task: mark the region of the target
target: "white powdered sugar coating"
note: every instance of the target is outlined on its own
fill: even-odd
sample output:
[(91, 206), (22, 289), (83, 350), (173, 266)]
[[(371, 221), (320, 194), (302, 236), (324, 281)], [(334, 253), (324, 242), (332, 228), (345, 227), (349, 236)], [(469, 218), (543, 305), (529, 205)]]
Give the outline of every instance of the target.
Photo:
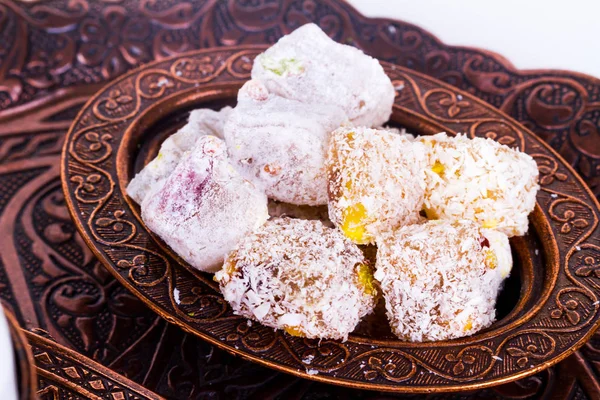
[[(495, 302), (504, 276), (496, 261), (509, 259), (511, 266), (510, 249), (490, 248), (490, 241), (475, 223), (467, 220), (451, 221), (436, 220), (420, 225), (406, 226), (379, 240), (375, 278), (379, 281), (385, 299), (388, 318), (393, 331), (400, 339), (417, 342), (452, 339), (472, 334), (492, 324), (495, 318)], [(508, 251), (508, 255), (497, 252)], [(506, 245), (508, 240), (504, 234)]]
[(339, 44), (328, 37), (317, 25), (311, 23), (302, 26), (284, 37), (256, 58), (252, 70), (252, 78), (263, 81), (269, 90), (285, 98), (294, 99), (307, 104), (324, 104), (338, 106), (344, 111), (353, 124), (372, 127), (382, 125), (390, 118), (395, 91), (390, 80), (377, 60), (350, 46)]
[(528, 215), (534, 208), (537, 191), (539, 190), (537, 165), (531, 156), (498, 143), (490, 139), (476, 138), (470, 139), (465, 136), (449, 137), (443, 133), (432, 136), (424, 136), (417, 139), (426, 145), (428, 150), (428, 168), (426, 168), (426, 188), (424, 204), (429, 217), (451, 220), (466, 219), (477, 221), (482, 227), (497, 229), (510, 237), (524, 235), (528, 229)]
[(226, 106), (217, 111), (210, 109), (198, 109), (191, 111), (188, 123), (187, 125), (190, 130), (198, 132), (204, 132), (204, 134), (210, 134), (224, 140), (223, 132), (225, 123), (233, 109), (232, 107)]
[(324, 226), (321, 222), (283, 218), (269, 221), (253, 234), (244, 237), (226, 259), (223, 269), (215, 274), (215, 278), (219, 283), (223, 296), (230, 304), (235, 314), (256, 320), (267, 326), (285, 330), (291, 334), (314, 338), (347, 339), (349, 333), (353, 331), (362, 317), (372, 311), (375, 305), (374, 296), (366, 291), (359, 278), (359, 271), (366, 262), (360, 249), (349, 241), (338, 231)]
[(292, 204), (321, 205), (327, 203), (327, 186), (325, 164), (327, 142), (331, 132), (347, 121), (342, 110), (334, 106), (306, 104), (283, 98), (268, 92), (267, 88), (260, 82), (251, 79), (238, 92), (238, 103), (225, 125), (224, 132), (230, 156), (245, 177), (254, 181), (265, 191), (269, 198)]
[(225, 143), (214, 136), (203, 136), (197, 140), (195, 147), (185, 155), (160, 190), (145, 198), (141, 205), (142, 218), (148, 227), (159, 236), (180, 256), (192, 266), (202, 271), (215, 272), (221, 267), (224, 257), (235, 245), (241, 239), (259, 227), (268, 219), (267, 197), (249, 181), (240, 176), (228, 160)]
[(218, 111), (207, 109), (200, 109), (191, 111), (187, 124), (165, 140), (162, 144), (158, 155), (133, 178), (127, 187), (127, 194), (140, 205), (144, 198), (150, 193), (155, 192), (161, 188), (168, 177), (173, 171), (185, 153), (193, 148), (198, 138), (208, 134), (223, 138), (223, 126), (232, 109), (231, 107), (225, 107)]
[(388, 131), (356, 127), (338, 129), (332, 133), (328, 153), (327, 163), (329, 187), (329, 217), (346, 235), (359, 244), (373, 243), (378, 236), (384, 233), (418, 221), (423, 202), (424, 186), (425, 148), (422, 143), (412, 141), (405, 137)]

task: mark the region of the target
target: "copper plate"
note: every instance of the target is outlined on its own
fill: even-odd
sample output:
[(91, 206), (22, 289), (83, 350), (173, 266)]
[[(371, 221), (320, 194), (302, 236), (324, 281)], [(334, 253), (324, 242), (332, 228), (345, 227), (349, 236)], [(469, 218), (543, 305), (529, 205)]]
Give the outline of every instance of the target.
[[(184, 264), (142, 224), (137, 206), (124, 195), (124, 187), (140, 167), (155, 155), (159, 143), (192, 108), (233, 103), (237, 90), (249, 76), (252, 59), (265, 46), (239, 46), (197, 51), (150, 64), (120, 77), (91, 98), (80, 112), (67, 135), (61, 164), (63, 188), (69, 209), (82, 236), (104, 265), (129, 289), (164, 318), (228, 351), (267, 366), (310, 379), (359, 388), (403, 392), (438, 392), (480, 388), (529, 376), (567, 357), (593, 334), (599, 319), (597, 247), (591, 239), (598, 226), (598, 203), (580, 178), (549, 146), (513, 119), (480, 100), (432, 78), (389, 63), (382, 63), (398, 91), (392, 120), (414, 132), (428, 134), (444, 130), (450, 133), (465, 132), (471, 136), (489, 137), (529, 153), (539, 164), (542, 187), (531, 219), (530, 234), (512, 241), (515, 269), (499, 302), (499, 321), (486, 331), (458, 340), (419, 344), (399, 342), (386, 332), (370, 331), (368, 325), (359, 328), (347, 342), (304, 340), (254, 324), (249, 328), (245, 319), (233, 315), (209, 275), (196, 272)], [(173, 291), (176, 286), (180, 293), (180, 304), (175, 303)], [(301, 362), (310, 355), (314, 357), (310, 366)]]

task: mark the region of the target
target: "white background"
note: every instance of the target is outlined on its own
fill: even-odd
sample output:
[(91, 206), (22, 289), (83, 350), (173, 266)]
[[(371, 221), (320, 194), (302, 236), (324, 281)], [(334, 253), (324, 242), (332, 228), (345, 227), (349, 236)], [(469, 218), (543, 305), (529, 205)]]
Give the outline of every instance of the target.
[(0, 305), (0, 398), (3, 400), (17, 400), (16, 376), (15, 367), (15, 361), (13, 355), (13, 347), (11, 339), (7, 320), (6, 319), (2, 308)]
[(520, 69), (560, 69), (582, 72), (600, 78), (600, 0), (413, 0), (348, 0), (351, 4), (366, 16), (392, 18), (412, 23), (431, 32), (446, 44), (471, 46), (494, 51), (505, 57)]

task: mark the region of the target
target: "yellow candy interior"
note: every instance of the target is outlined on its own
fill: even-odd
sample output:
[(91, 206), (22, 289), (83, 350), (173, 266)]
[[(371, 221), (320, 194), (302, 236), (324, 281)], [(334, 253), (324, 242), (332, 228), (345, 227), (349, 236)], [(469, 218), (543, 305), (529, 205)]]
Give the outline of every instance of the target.
[(472, 320), (470, 319), (468, 319), (463, 329), (464, 332), (466, 332), (472, 329), (473, 327)]
[(368, 244), (372, 238), (367, 233), (363, 221), (367, 215), (365, 207), (360, 203), (356, 204), (343, 210), (343, 219), (341, 229), (345, 236), (357, 244)]
[(289, 335), (297, 337), (303, 337), (304, 335), (303, 331), (297, 326), (286, 326), (284, 329)]
[(498, 264), (498, 260), (496, 255), (494, 251), (490, 249), (485, 251), (485, 263), (487, 267), (491, 269), (495, 269), (496, 268)]
[[(151, 168), (155, 169), (159, 168), (159, 163), (158, 163), (164, 156), (162, 152), (159, 152), (158, 154), (150, 165)], [(155, 161), (157, 162), (154, 162)]]
[(441, 176), (444, 173), (445, 169), (444, 165), (438, 161), (436, 161), (433, 165), (431, 169), (433, 172)]
[(429, 140), (422, 140), (422, 141), (426, 146), (430, 147), (434, 147), (437, 143), (438, 142), (432, 139), (427, 139)]
[(222, 268), (229, 276), (234, 275), (237, 269), (237, 263), (235, 260), (236, 255), (237, 257), (237, 253), (231, 253), (228, 260), (225, 262)]
[(483, 228), (492, 229), (497, 227), (498, 223), (499, 222), (495, 219), (491, 219), (483, 221), (482, 226)]
[(439, 215), (432, 209), (425, 207), (423, 207), (423, 211), (424, 211), (427, 218), (427, 219), (431, 220), (435, 220), (439, 219)]
[(236, 267), (236, 263), (234, 262), (229, 262), (224, 266), (226, 269), (227, 274), (231, 275), (235, 273)]
[(360, 264), (357, 269), (357, 273), (359, 282), (364, 288), (364, 292), (368, 295), (376, 295), (376, 290), (374, 286), (374, 280), (372, 272), (368, 265)]
[(497, 200), (498, 198), (496, 191), (491, 190), (487, 189), (484, 198), (492, 199), (493, 200)]

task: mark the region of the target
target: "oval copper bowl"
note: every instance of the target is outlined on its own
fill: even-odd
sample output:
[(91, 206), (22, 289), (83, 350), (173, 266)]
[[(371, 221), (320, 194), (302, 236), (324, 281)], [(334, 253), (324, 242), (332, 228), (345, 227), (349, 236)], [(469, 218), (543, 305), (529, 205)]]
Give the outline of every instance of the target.
[[(154, 156), (161, 141), (180, 126), (190, 109), (234, 104), (237, 91), (249, 77), (253, 57), (266, 48), (261, 46), (243, 46), (218, 49), (207, 49), (150, 64), (118, 78), (90, 99), (74, 122), (66, 138), (62, 161), (62, 181), (68, 206), (82, 236), (104, 265), (128, 288), (165, 319), (227, 351), (271, 367), (306, 378), (359, 388), (403, 392), (434, 392), (476, 389), (525, 377), (560, 361), (584, 343), (599, 324), (600, 248), (593, 241), (598, 226), (599, 205), (580, 178), (551, 148), (521, 125), (484, 102), (432, 78), (398, 66), (382, 63), (397, 89), (392, 122), (420, 134), (464, 132), (470, 136), (488, 137), (531, 154), (539, 165), (541, 186), (535, 211), (530, 216), (530, 234), (511, 240), (516, 265), (498, 300), (498, 321), (486, 330), (472, 336), (456, 340), (426, 343), (405, 343), (391, 335), (381, 309), (361, 324), (347, 342), (296, 338), (235, 316), (220, 294), (210, 275), (197, 272), (188, 266), (142, 224), (138, 207), (125, 194), (124, 188), (135, 173)], [(174, 289), (179, 289), (180, 302), (175, 302)], [(301, 361), (312, 357), (310, 365)]]

